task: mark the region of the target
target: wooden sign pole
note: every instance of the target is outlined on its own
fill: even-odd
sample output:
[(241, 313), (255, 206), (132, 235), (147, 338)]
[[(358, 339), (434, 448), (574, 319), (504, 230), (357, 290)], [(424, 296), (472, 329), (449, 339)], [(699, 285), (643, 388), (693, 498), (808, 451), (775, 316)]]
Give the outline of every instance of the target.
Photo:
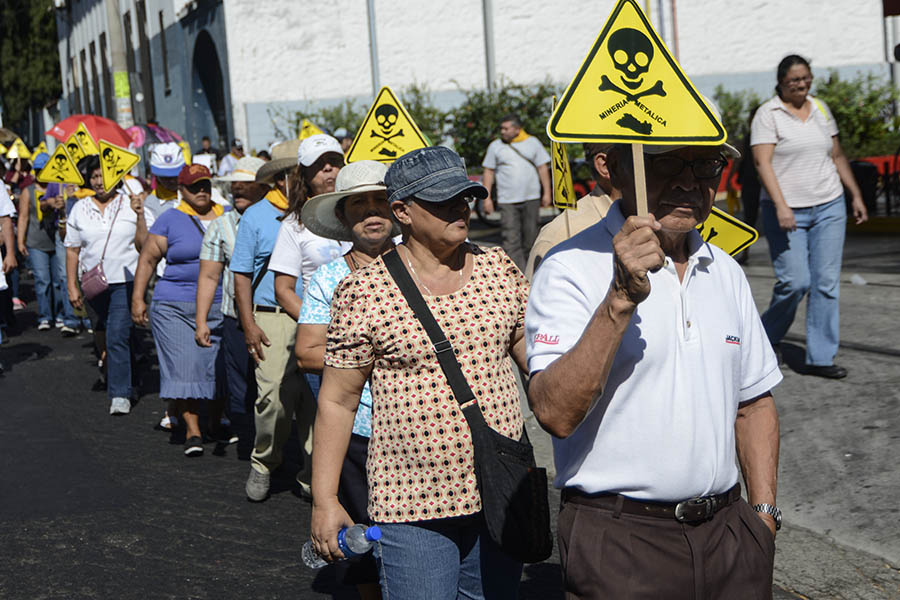
[(646, 186), (646, 182), (642, 144), (631, 144), (634, 176), (637, 216), (644, 216), (648, 215), (648, 210)]

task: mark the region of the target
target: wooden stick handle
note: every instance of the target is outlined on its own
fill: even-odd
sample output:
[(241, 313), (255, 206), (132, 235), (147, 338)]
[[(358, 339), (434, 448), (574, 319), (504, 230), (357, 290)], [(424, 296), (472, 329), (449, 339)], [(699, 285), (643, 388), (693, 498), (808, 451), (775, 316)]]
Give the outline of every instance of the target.
[(646, 182), (643, 151), (641, 144), (632, 144), (632, 154), (634, 175), (636, 207), (638, 216), (646, 216), (648, 213), (648, 209), (646, 187)]

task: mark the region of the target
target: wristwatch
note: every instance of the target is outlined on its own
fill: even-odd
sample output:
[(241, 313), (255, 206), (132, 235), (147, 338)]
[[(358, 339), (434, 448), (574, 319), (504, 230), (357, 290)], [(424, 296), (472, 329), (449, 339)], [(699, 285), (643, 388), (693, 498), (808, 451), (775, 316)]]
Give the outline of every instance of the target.
[(774, 505), (763, 503), (753, 505), (753, 509), (757, 512), (768, 514), (774, 518), (776, 526), (776, 531), (780, 530), (782, 525), (782, 511)]

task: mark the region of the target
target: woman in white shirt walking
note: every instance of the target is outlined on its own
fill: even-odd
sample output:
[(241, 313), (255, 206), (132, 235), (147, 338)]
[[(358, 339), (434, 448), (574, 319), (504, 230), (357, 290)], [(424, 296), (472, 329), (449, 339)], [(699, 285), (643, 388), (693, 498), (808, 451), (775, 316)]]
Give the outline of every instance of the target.
[(101, 264), (109, 288), (87, 301), (97, 314), (96, 331), (105, 331), (105, 344), (107, 371), (107, 385), (111, 416), (130, 413), (132, 396), (131, 300), (134, 276), (139, 256), (135, 246), (136, 235), (144, 235), (153, 221), (153, 215), (143, 207), (142, 198), (134, 196), (130, 200), (124, 182), (105, 192), (98, 155), (90, 155), (79, 161), (78, 168), (85, 182), (83, 187), (94, 193), (76, 203), (68, 216), (65, 242), (68, 297), (73, 307), (78, 310), (84, 306), (85, 301), (78, 283), (85, 272)]

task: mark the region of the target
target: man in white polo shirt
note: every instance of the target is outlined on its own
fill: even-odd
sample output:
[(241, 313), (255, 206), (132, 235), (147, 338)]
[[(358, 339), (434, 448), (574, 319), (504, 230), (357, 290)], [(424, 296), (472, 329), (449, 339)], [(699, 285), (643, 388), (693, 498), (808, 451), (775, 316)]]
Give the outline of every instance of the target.
[[(558, 527), (560, 553), (568, 598), (770, 598), (775, 534), (781, 518), (775, 503), (779, 421), (770, 391), (782, 378), (742, 270), (726, 253), (703, 241), (695, 227), (708, 217), (727, 154), (739, 155), (732, 146), (717, 147), (645, 146), (649, 216), (637, 217), (630, 147), (616, 145), (607, 157), (613, 185), (623, 193), (602, 221), (551, 250), (536, 273), (525, 319), (530, 378), (529, 401), (540, 424), (553, 435), (558, 487), (563, 488)], [(754, 508), (740, 498), (738, 458)]]

